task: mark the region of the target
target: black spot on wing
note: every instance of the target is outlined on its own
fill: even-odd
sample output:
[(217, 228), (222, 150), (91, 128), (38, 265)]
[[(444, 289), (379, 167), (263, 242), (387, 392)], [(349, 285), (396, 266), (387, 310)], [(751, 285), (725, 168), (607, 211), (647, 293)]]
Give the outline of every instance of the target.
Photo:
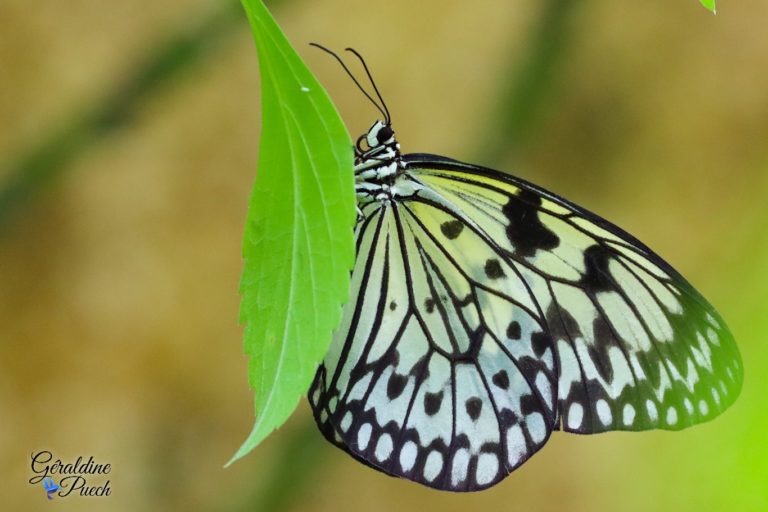
[(547, 324), (548, 322), (550, 336), (554, 339), (571, 340), (582, 336), (581, 330), (578, 323), (566, 308), (560, 308), (558, 304), (554, 302), (549, 307), (546, 314)]
[(531, 341), (534, 352), (537, 357), (542, 357), (545, 352), (547, 348), (552, 347), (553, 343), (551, 336), (545, 332), (536, 332), (531, 334)]
[(393, 349), (391, 348), (383, 355), (378, 364), (381, 364), (383, 368), (387, 365), (390, 365), (396, 367), (399, 365), (400, 358), (400, 354), (398, 349)]
[(431, 313), (434, 311), (435, 307), (435, 302), (433, 298), (429, 297), (430, 298), (425, 299), (424, 306), (426, 310), (427, 313)]
[(397, 305), (395, 301), (391, 301), (389, 305), (389, 309), (393, 311), (397, 308)]
[(521, 327), (518, 321), (512, 321), (508, 326), (506, 332), (507, 337), (512, 340), (517, 340), (521, 338)]
[(508, 375), (505, 370), (501, 370), (492, 376), (492, 382), (498, 387), (505, 390), (509, 388), (510, 383)]
[(407, 377), (396, 373), (392, 373), (389, 378), (387, 385), (387, 397), (391, 400), (398, 398), (402, 393), (407, 383)]
[(484, 269), (486, 276), (491, 279), (499, 279), (505, 275), (500, 263), (497, 259), (488, 259), (485, 264)]
[(453, 220), (442, 223), (440, 228), (444, 236), (452, 240), (457, 238), (464, 228), (464, 224), (458, 220)]
[(542, 224), (537, 207), (541, 205), (541, 198), (532, 191), (521, 189), (517, 196), (512, 196), (502, 209), (502, 211), (509, 221), (506, 231), (507, 236), (513, 248), (514, 253), (519, 256), (528, 257), (534, 256), (537, 250), (550, 250), (555, 248), (559, 245), (560, 241), (556, 234)]
[(483, 401), (478, 397), (472, 397), (466, 400), (465, 405), (468, 416), (474, 421), (478, 419), (481, 413), (482, 409)]
[(610, 250), (601, 245), (593, 245), (585, 250), (584, 255), (585, 272), (580, 281), (580, 285), (589, 292), (595, 293), (615, 290), (615, 284), (611, 276), (608, 268), (612, 255)]
[(427, 415), (431, 416), (437, 413), (440, 409), (442, 403), (443, 397), (443, 391), (439, 391), (441, 392), (435, 393), (426, 392), (424, 396), (424, 409)]
[(430, 376), (429, 367), (429, 362), (432, 355), (428, 353), (420, 358), (414, 365), (408, 374), (416, 378), (416, 384), (419, 385)]
[(526, 394), (520, 398), (521, 411), (524, 416), (539, 412), (542, 412), (542, 404), (539, 399), (535, 395), (531, 394)]
[(606, 320), (601, 315), (593, 320), (593, 331), (595, 344), (589, 348), (589, 355), (602, 378), (611, 383), (613, 379), (613, 370), (608, 352), (612, 346), (619, 346), (612, 329)]

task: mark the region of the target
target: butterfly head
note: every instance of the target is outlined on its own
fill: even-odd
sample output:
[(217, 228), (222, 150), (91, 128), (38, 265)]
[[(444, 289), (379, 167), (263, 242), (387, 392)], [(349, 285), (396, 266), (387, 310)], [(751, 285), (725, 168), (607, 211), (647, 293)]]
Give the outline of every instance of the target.
[[(356, 145), (358, 155), (369, 154), (373, 151), (387, 148), (398, 149), (394, 131), (389, 123), (377, 120), (366, 133), (362, 134), (358, 139)], [(368, 147), (362, 146), (364, 142)]]
[(394, 130), (388, 122), (377, 120), (366, 133), (364, 133), (358, 137), (355, 149), (356, 165), (364, 165), (366, 169), (372, 164), (378, 166), (396, 159), (400, 154), (400, 148), (395, 136)]
[(394, 132), (390, 124), (377, 120), (367, 133), (365, 137), (369, 147), (373, 148), (377, 146), (390, 144), (395, 141)]

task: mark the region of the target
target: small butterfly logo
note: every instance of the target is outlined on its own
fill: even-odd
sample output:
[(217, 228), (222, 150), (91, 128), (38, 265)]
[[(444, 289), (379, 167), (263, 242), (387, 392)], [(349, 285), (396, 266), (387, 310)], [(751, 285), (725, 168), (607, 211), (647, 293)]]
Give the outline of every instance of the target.
[(55, 492), (59, 490), (60, 487), (57, 485), (51, 477), (47, 477), (43, 479), (43, 487), (47, 494), (47, 499), (52, 500)]

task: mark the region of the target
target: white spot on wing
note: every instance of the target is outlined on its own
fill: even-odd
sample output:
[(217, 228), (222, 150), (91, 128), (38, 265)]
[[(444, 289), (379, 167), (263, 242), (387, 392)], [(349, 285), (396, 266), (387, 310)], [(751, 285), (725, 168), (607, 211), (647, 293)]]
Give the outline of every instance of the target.
[(697, 364), (706, 369), (711, 373), (713, 370), (711, 357), (712, 353), (711, 350), (704, 337), (701, 333), (697, 332), (696, 335), (696, 339), (698, 343), (698, 347), (692, 344), (691, 349)]
[(404, 443), (401, 449), (399, 459), (401, 467), (406, 472), (411, 470), (415, 464), (418, 451), (417, 446), (413, 441), (408, 441)]
[(693, 405), (690, 399), (686, 397), (684, 400), (684, 406), (686, 410), (689, 415), (693, 413), (694, 409)]
[(318, 402), (321, 390), (320, 391), (320, 386), (317, 386), (313, 391), (312, 395), (311, 400), (313, 404), (317, 404)]
[(436, 451), (432, 451), (428, 456), (425, 463), (424, 470), (424, 477), (427, 481), (431, 481), (435, 479), (441, 471), (443, 466), (443, 456), (440, 452)]
[(499, 468), (499, 463), (498, 458), (495, 454), (489, 453), (481, 453), (478, 458), (476, 473), (476, 480), (479, 485), (485, 485), (491, 482), (497, 475)]
[(539, 444), (546, 438), (546, 428), (543, 416), (537, 412), (526, 416), (526, 425), (532, 440), (534, 443)]
[(688, 358), (687, 360), (686, 375), (684, 382), (690, 392), (694, 391), (695, 384), (698, 382), (699, 378), (695, 365), (692, 359)]
[(636, 411), (635, 413), (635, 409), (632, 404), (626, 403), (623, 409), (623, 422), (625, 426), (631, 426), (634, 422)]
[(455, 452), (453, 458), (451, 474), (451, 484), (455, 487), (466, 480), (468, 466), (469, 464), (469, 452), (464, 447)]
[(646, 401), (646, 408), (651, 422), (656, 422), (658, 418), (658, 412), (655, 403), (651, 400), (650, 399)]
[(658, 362), (659, 372), (659, 387), (655, 390), (657, 399), (659, 402), (663, 402), (667, 390), (672, 390), (672, 384), (670, 378), (669, 372), (677, 372), (673, 364), (669, 361), (669, 371), (662, 360)]
[(515, 424), (507, 430), (506, 439), (508, 454), (509, 467), (515, 467), (522, 461), (527, 453), (527, 448), (524, 435), (521, 427), (519, 424)]
[(351, 425), (353, 419), (352, 414), (350, 411), (346, 412), (340, 424), (340, 427), (343, 432), (347, 431)]
[(364, 423), (359, 429), (357, 438), (358, 448), (361, 452), (366, 449), (370, 439), (372, 428), (370, 423)]
[(604, 426), (609, 426), (612, 422), (612, 415), (610, 407), (608, 403), (603, 399), (597, 400), (596, 407), (598, 417)]
[(633, 373), (634, 371), (635, 378), (639, 381), (644, 380), (648, 380), (644, 370), (641, 365), (637, 357), (637, 353), (629, 352), (628, 356)]
[(580, 428), (583, 420), (583, 408), (581, 404), (573, 402), (570, 406), (568, 411), (567, 422), (568, 427), (575, 430)]
[(376, 458), (380, 461), (386, 461), (391, 456), (393, 448), (393, 444), (391, 436), (387, 433), (383, 433), (380, 437), (376, 446), (375, 453)]
[(712, 344), (716, 346), (720, 345), (719, 337), (713, 329), (709, 328), (707, 330), (707, 337)]
[(666, 420), (667, 424), (672, 425), (676, 424), (678, 420), (678, 416), (677, 411), (673, 406), (670, 406), (667, 411), (666, 418)]
[(552, 394), (551, 388), (549, 380), (543, 372), (539, 372), (536, 378), (535, 384), (544, 400), (549, 404)]

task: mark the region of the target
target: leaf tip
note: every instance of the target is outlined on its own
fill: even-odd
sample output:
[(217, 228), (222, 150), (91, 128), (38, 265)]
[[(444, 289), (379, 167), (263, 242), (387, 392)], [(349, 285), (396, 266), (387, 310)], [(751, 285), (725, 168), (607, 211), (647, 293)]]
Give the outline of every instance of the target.
[(250, 452), (267, 437), (268, 434), (275, 430), (274, 428), (268, 429), (265, 433), (262, 421), (258, 420), (255, 423), (253, 428), (246, 440), (242, 444), (228, 462), (223, 466), (227, 468)]
[(707, 9), (711, 11), (714, 15), (717, 15), (716, 0), (700, 0), (701, 5), (702, 5)]

